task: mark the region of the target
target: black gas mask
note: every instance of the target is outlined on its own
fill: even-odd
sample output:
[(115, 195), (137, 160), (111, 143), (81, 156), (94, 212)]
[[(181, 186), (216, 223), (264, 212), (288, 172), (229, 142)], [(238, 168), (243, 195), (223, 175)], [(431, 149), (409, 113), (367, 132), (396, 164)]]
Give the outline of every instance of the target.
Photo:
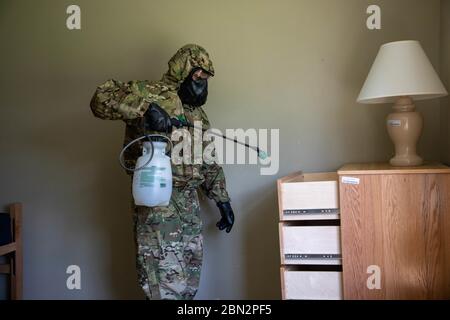
[(199, 78), (195, 80), (193, 78), (193, 74), (200, 69), (193, 69), (187, 78), (182, 82), (178, 91), (178, 95), (184, 105), (185, 104), (195, 107), (203, 106), (206, 103), (208, 94), (208, 80), (206, 79)]

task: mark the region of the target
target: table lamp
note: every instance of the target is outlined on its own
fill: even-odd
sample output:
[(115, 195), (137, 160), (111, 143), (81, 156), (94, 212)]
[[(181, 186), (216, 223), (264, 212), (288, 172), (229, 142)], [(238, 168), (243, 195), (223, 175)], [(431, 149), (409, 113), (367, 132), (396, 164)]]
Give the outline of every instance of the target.
[(395, 146), (395, 156), (389, 161), (392, 166), (420, 166), (423, 162), (422, 158), (416, 154), (416, 145), (422, 132), (423, 124), (422, 115), (415, 110), (414, 100), (422, 100), (442, 97), (448, 94), (446, 90), (425, 53), (419, 41), (398, 41), (382, 45), (357, 100), (360, 103), (371, 104), (394, 103), (393, 112), (387, 116), (387, 130)]

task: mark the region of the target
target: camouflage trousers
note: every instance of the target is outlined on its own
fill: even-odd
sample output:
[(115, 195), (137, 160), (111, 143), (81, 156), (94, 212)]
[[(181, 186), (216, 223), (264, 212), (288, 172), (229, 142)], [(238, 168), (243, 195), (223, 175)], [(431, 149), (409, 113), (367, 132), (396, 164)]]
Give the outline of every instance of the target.
[(193, 299), (198, 289), (199, 284), (203, 253), (202, 222), (199, 215), (199, 203), (196, 189), (187, 189), (181, 190), (174, 187), (169, 207), (153, 207), (135, 206), (134, 215), (134, 226), (137, 254), (137, 270), (140, 284), (148, 299), (154, 300), (165, 299), (178, 300)]

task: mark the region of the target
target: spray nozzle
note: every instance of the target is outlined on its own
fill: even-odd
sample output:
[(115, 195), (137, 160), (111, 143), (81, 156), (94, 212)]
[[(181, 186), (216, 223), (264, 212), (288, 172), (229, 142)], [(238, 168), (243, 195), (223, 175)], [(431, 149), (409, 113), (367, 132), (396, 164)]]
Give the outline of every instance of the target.
[(258, 155), (259, 158), (263, 160), (267, 159), (268, 156), (266, 152), (258, 149), (257, 151)]

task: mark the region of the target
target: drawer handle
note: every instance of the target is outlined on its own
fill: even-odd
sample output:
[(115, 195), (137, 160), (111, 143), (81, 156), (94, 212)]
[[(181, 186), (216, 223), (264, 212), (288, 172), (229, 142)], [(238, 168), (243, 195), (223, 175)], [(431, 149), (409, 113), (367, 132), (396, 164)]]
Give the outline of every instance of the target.
[(331, 259), (342, 259), (342, 258), (341, 254), (285, 254), (285, 260), (304, 260)]
[(318, 214), (329, 215), (339, 214), (339, 209), (295, 209), (293, 210), (283, 210), (283, 214), (286, 215), (314, 215)]

